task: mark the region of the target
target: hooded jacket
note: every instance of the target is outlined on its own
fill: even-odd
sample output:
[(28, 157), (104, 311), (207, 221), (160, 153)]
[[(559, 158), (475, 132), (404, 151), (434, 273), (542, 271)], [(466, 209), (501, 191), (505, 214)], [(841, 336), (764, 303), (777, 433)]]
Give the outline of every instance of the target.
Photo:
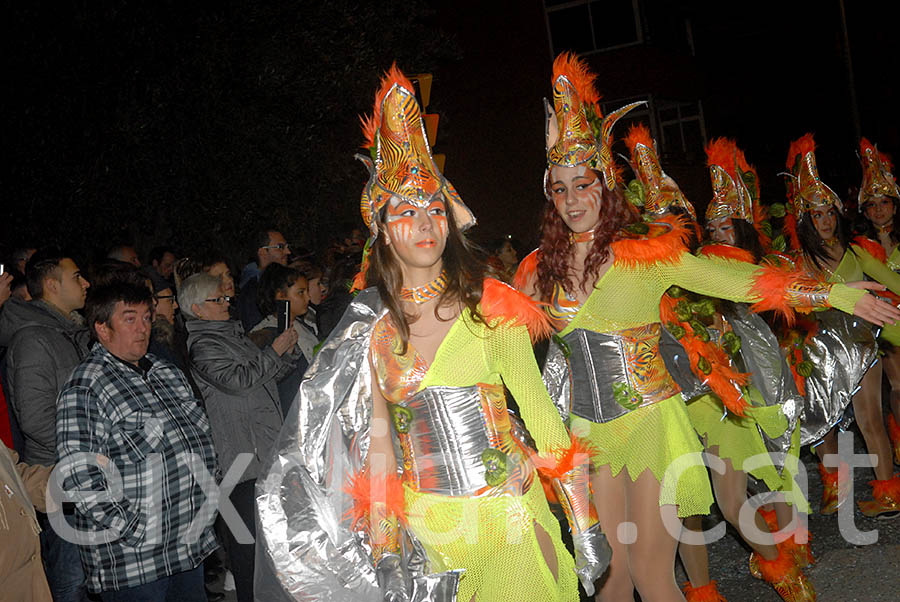
[(59, 392), (73, 370), (87, 354), (90, 346), (90, 334), (87, 328), (74, 321), (43, 300), (27, 302), (12, 298), (7, 301), (0, 317), (0, 347), (8, 347), (6, 358), (9, 401), (24, 437), (22, 461), (28, 464), (53, 465), (56, 461), (56, 400)]

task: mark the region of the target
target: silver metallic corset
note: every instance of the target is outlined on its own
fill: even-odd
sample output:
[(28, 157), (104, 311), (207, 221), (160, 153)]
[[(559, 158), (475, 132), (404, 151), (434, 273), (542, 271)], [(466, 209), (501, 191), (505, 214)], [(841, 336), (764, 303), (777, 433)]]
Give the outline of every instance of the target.
[(561, 338), (568, 351), (568, 363), (571, 376), (570, 391), (570, 413), (595, 422), (605, 422), (619, 417), (635, 409), (656, 403), (677, 394), (680, 390), (669, 374), (659, 350), (660, 338), (660, 323), (652, 323), (645, 326), (608, 333), (601, 333), (577, 328)]
[(423, 492), (452, 496), (511, 493), (519, 495), (526, 491), (533, 480), (533, 467), (526, 459), (525, 447), (512, 436), (510, 421), (502, 386), (481, 384), (468, 387), (439, 386), (426, 388), (403, 402), (388, 404), (403, 456), (404, 481)]

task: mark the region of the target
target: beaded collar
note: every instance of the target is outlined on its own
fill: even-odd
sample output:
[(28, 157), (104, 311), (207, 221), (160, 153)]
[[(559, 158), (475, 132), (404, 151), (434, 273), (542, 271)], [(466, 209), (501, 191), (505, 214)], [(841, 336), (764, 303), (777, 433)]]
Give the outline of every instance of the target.
[(421, 304), (438, 297), (447, 289), (448, 279), (446, 271), (442, 271), (440, 275), (435, 279), (421, 286), (413, 288), (402, 288), (400, 294), (401, 299), (405, 301), (410, 301), (417, 304)]

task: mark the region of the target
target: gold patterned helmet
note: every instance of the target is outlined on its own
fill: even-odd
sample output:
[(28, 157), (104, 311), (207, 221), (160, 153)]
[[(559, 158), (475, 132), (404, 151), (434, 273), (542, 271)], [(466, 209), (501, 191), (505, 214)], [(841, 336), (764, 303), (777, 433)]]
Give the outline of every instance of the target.
[(647, 214), (656, 216), (664, 214), (672, 207), (679, 207), (685, 211), (696, 221), (696, 213), (694, 208), (684, 195), (675, 181), (662, 170), (656, 150), (656, 145), (647, 127), (643, 124), (635, 124), (630, 129), (625, 139), (625, 143), (630, 152), (632, 169), (640, 182), (644, 192), (644, 210)]
[(890, 197), (900, 201), (900, 190), (892, 173), (892, 165), (890, 159), (882, 153), (867, 138), (861, 138), (860, 143), (860, 157), (863, 173), (863, 177), (859, 192), (858, 201), (859, 211), (863, 210), (865, 204), (873, 198), (880, 196)]
[[(555, 165), (567, 167), (572, 167), (585, 164), (591, 168), (599, 170), (603, 175), (604, 183), (609, 190), (614, 189), (617, 181), (617, 169), (611, 151), (611, 131), (616, 121), (634, 108), (646, 102), (642, 101), (629, 104), (603, 117), (597, 102), (600, 97), (594, 85), (596, 75), (590, 72), (586, 63), (571, 53), (562, 53), (554, 60), (552, 85), (553, 89), (553, 107), (544, 101), (547, 115), (546, 142), (548, 169), (545, 173), (545, 184), (551, 167)], [(594, 121), (600, 121), (598, 141), (592, 125)]]
[(821, 180), (818, 173), (815, 154), (816, 145), (812, 134), (808, 133), (799, 139), (792, 142), (789, 149), (786, 165), (789, 171), (787, 175), (789, 179), (788, 192), (788, 210), (797, 217), (814, 208), (821, 207), (834, 206), (838, 212), (843, 212), (843, 205), (838, 195), (825, 184)]
[(374, 240), (377, 235), (377, 215), (393, 195), (397, 196), (419, 207), (427, 208), (436, 195), (442, 195), (452, 211), (457, 225), (462, 231), (475, 224), (475, 219), (451, 184), (443, 176), (434, 162), (427, 140), (420, 109), (416, 99), (412, 84), (394, 64), (382, 80), (380, 89), (376, 95), (373, 114), (361, 120), (366, 140), (363, 147), (369, 149), (370, 157), (356, 155), (369, 167), (370, 177), (362, 192), (361, 214)]
[(754, 204), (758, 202), (758, 177), (755, 169), (747, 163), (744, 153), (737, 146), (734, 140), (723, 138), (715, 138), (706, 147), (707, 161), (714, 196), (707, 207), (706, 221), (728, 217), (742, 219), (752, 224), (754, 220)]

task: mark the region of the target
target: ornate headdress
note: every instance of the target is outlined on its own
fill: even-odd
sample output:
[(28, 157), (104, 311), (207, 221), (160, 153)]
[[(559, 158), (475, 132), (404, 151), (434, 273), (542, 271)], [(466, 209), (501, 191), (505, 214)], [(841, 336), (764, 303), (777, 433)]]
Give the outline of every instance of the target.
[[(594, 85), (596, 75), (590, 72), (586, 63), (571, 53), (562, 53), (554, 60), (552, 85), (553, 89), (553, 108), (545, 101), (547, 113), (546, 146), (549, 166), (556, 165), (570, 167), (584, 164), (601, 172), (607, 188), (611, 190), (616, 186), (617, 170), (611, 150), (611, 130), (616, 121), (634, 108), (646, 102), (642, 101), (629, 104), (604, 117), (597, 103), (600, 97)], [(594, 120), (600, 120), (600, 141), (595, 136), (592, 125)], [(549, 171), (549, 167), (545, 175), (545, 186)]]
[(733, 140), (722, 138), (715, 138), (706, 147), (707, 160), (713, 192), (713, 197), (707, 208), (706, 221), (728, 217), (742, 219), (752, 224), (754, 220), (754, 204), (759, 201), (758, 178), (755, 168), (748, 164), (744, 155)]
[(892, 197), (896, 200), (900, 200), (900, 190), (892, 173), (892, 164), (888, 156), (881, 152), (867, 139), (863, 137), (860, 141), (860, 157), (863, 173), (863, 177), (858, 196), (858, 206), (861, 211), (866, 203), (876, 196), (883, 196)]
[(793, 215), (798, 217), (813, 208), (833, 205), (840, 213), (843, 209), (843, 205), (837, 194), (821, 181), (817, 168), (815, 154), (816, 145), (812, 133), (807, 133), (799, 139), (792, 142), (789, 149), (786, 165), (789, 171), (787, 175), (789, 179), (788, 192), (788, 209)]
[(378, 235), (377, 215), (393, 195), (425, 209), (438, 193), (445, 198), (459, 228), (464, 230), (475, 224), (475, 217), (435, 165), (426, 136), (420, 108), (416, 100), (413, 84), (393, 65), (386, 74), (376, 95), (372, 117), (361, 118), (365, 139), (363, 147), (370, 150), (371, 157), (356, 155), (369, 167), (370, 177), (362, 192), (361, 211), (363, 219), (371, 233), (370, 243)]
[(675, 181), (662, 170), (658, 157), (655, 143), (647, 127), (643, 124), (636, 124), (630, 128), (625, 140), (631, 156), (631, 166), (642, 186), (644, 191), (644, 212), (653, 215), (659, 215), (664, 213), (672, 206), (683, 208), (696, 222), (696, 214), (693, 206), (686, 198)]

